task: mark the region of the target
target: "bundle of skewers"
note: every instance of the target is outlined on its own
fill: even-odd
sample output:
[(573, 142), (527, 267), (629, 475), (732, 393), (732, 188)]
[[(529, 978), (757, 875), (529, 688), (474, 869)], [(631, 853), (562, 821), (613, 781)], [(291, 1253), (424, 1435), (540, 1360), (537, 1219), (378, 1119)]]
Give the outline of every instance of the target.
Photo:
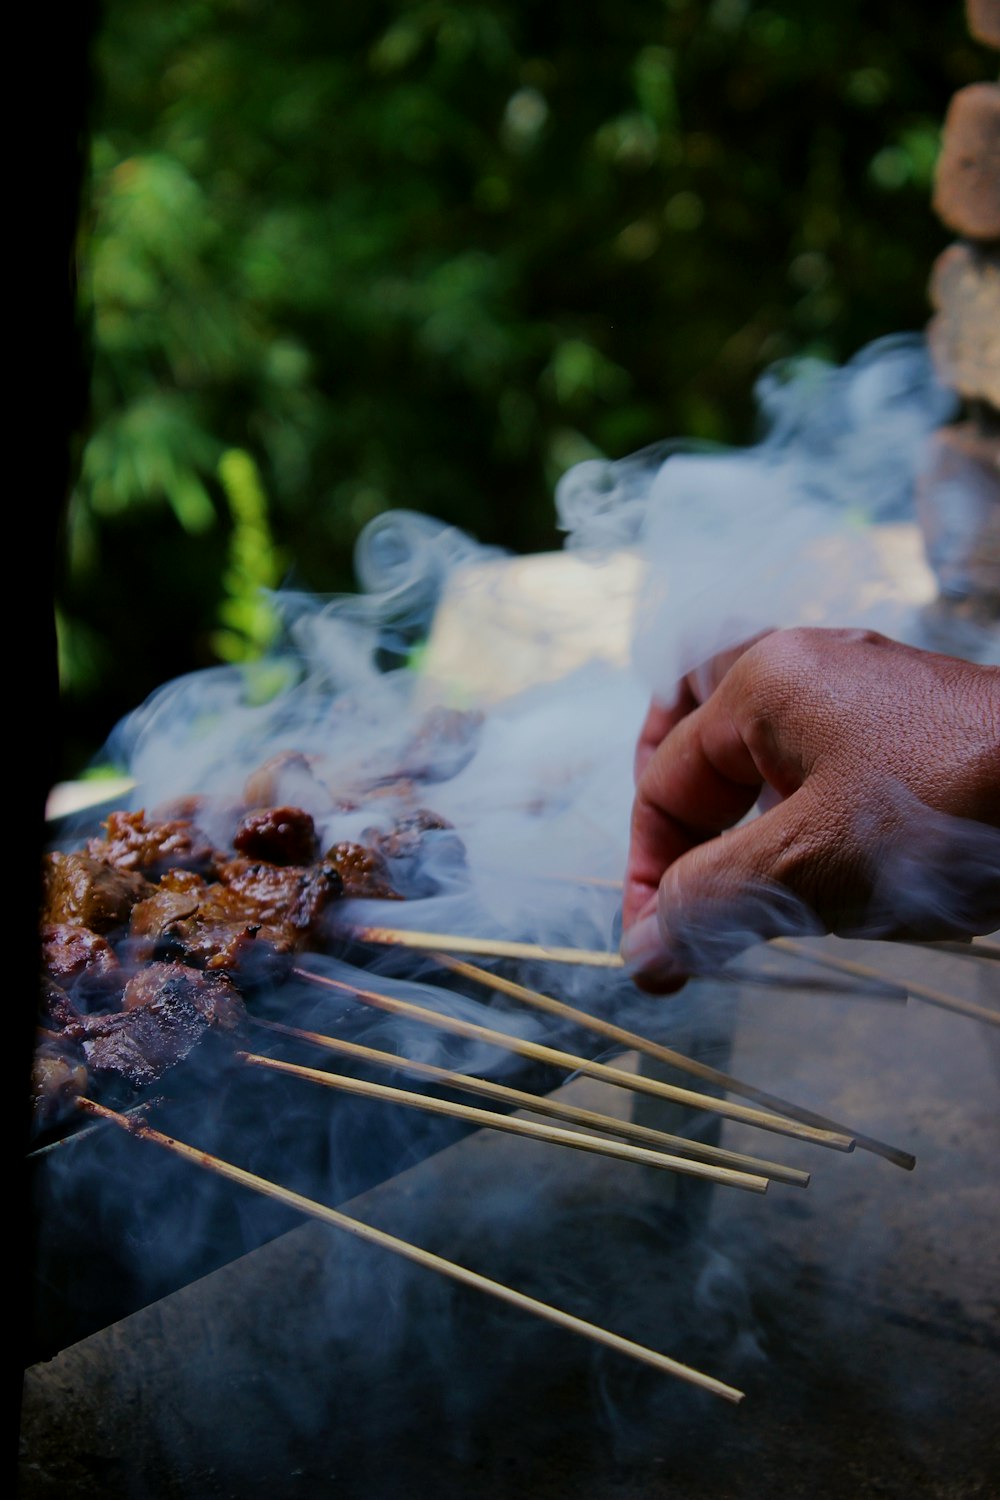
[[(195, 799), (149, 816), (143, 810), (112, 812), (98, 835), (74, 850), (47, 855), (42, 923), (42, 1004), (32, 1089), (40, 1142), (84, 1121), (111, 1125), (243, 1187), (728, 1399), (738, 1402), (743, 1393), (724, 1382), (363, 1223), (322, 1202), (156, 1129), (142, 1103), (153, 1087), (182, 1065), (208, 1032), (226, 1039), (241, 1069), (282, 1075), (304, 1085), (452, 1118), (467, 1128), (487, 1128), (762, 1195), (773, 1183), (803, 1190), (810, 1174), (764, 1155), (741, 1153), (585, 1108), (458, 1069), (314, 1029), (257, 1001), (303, 984), (421, 1027), (431, 1028), (569, 1075), (581, 1075), (821, 1149), (871, 1152), (906, 1171), (915, 1165), (911, 1153), (785, 1099), (550, 994), (524, 985), (504, 971), (520, 962), (619, 969), (618, 954), (369, 925), (342, 916), (348, 900), (402, 901), (434, 889), (425, 852), (445, 846), (452, 869), (463, 859), (459, 835), (446, 820), (419, 803), (413, 776), (395, 784), (392, 820), (324, 850), (310, 810), (275, 798), (290, 779), (307, 793), (314, 770), (291, 751), (250, 779), (242, 802), (222, 808)], [(564, 1024), (599, 1040), (600, 1050), (633, 1051), (690, 1078), (684, 1087), (528, 1038), (507, 1009), (489, 1026), (446, 1004), (456, 985), (464, 995), (501, 995), (505, 1005)], [(420, 955), (449, 985), (437, 1003), (423, 1003), (425, 989), (374, 980), (360, 964), (388, 948)], [(884, 983), (875, 970), (785, 938), (771, 947), (838, 971), (837, 981)], [(1000, 1015), (914, 983), (909, 992), (998, 1025)], [(280, 1056), (285, 1042), (315, 1053), (315, 1067)], [(326, 973), (318, 958), (334, 952), (352, 960)], [(224, 841), (206, 836), (202, 821), (227, 832)], [(997, 957), (992, 944), (978, 943), (980, 957)], [(389, 1083), (357, 1075), (384, 1072)]]

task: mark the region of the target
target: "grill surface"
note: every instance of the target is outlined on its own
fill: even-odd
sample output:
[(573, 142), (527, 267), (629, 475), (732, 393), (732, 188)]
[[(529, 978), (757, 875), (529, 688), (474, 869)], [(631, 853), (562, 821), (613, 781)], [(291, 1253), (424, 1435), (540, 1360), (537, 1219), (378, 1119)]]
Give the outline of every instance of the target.
[[(743, 1385), (748, 1397), (736, 1410), (312, 1225), (297, 1229), (27, 1371), (20, 1489), (24, 1500), (76, 1497), (337, 1497), (508, 1500), (512, 1494), (594, 1500), (712, 1500), (739, 1496), (964, 1500), (996, 1493), (1000, 1388), (997, 1384), (998, 1113), (995, 1032), (925, 1006), (749, 990), (740, 998), (731, 1069), (917, 1151), (917, 1171), (908, 1175), (869, 1155), (842, 1156), (783, 1143), (782, 1156), (815, 1172), (808, 1192), (774, 1188), (761, 1200), (715, 1191), (694, 1218), (670, 1201), (663, 1176), (477, 1132), (363, 1196), (352, 1208), (383, 1226)], [(940, 977), (943, 985), (981, 1002), (996, 974), (983, 963), (880, 949), (882, 967)], [(722, 1140), (740, 1149), (761, 1149), (761, 1135), (726, 1125)], [(581, 1080), (569, 1086), (606, 1108), (610, 1095)], [(719, 994), (703, 986), (699, 1001), (710, 1008)]]

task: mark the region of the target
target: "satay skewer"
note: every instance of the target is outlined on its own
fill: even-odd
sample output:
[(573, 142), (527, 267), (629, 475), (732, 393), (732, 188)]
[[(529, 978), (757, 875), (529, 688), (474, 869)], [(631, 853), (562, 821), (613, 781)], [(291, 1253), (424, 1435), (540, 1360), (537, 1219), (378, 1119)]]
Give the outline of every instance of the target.
[(251, 1053), (239, 1051), (236, 1056), (249, 1065), (275, 1071), (354, 1095), (458, 1119), (479, 1127), (499, 1130), (526, 1138), (606, 1156), (619, 1161), (665, 1170), (763, 1194), (769, 1185), (768, 1178), (704, 1162), (679, 1157), (603, 1137), (585, 1134), (395, 1087)]
[(744, 1399), (742, 1391), (655, 1351), (460, 1265), (348, 1215), (165, 1134), (137, 1118), (129, 1119), (85, 1097), (76, 1102), (84, 1113), (110, 1121), (136, 1137), (156, 1145), (238, 1185), (398, 1255), (446, 1277), (648, 1365), (735, 1403)]
[(621, 970), (624, 966), (620, 953), (606, 950), (590, 950), (546, 945), (495, 938), (484, 938), (459, 934), (445, 934), (377, 926), (357, 926), (350, 929), (351, 936), (360, 941), (385, 946), (403, 947), (423, 951), (446, 951), (476, 955), (552, 962)]
[(776, 1113), (815, 1127), (853, 1136), (858, 1146), (907, 1170), (915, 1167), (915, 1156), (875, 1138), (857, 1132), (829, 1118), (779, 1097), (625, 1028), (474, 965), (444, 954), (437, 954), (437, 960), (449, 970), (545, 1012), (569, 1021), (630, 1049), (640, 1052), (690, 1075), (748, 1099)]
[(1000, 943), (981, 938), (973, 938), (966, 941), (958, 940), (932, 940), (924, 942), (916, 940), (903, 940), (904, 946), (943, 952), (973, 959), (1000, 960)]
[[(398, 947), (425, 952), (445, 952), (475, 956), (562, 964), (621, 971), (626, 966), (620, 954), (609, 950), (597, 950), (545, 945), (509, 939), (479, 937), (474, 935), (433, 933), (414, 929), (401, 929), (378, 926), (358, 926), (350, 929), (351, 936), (357, 940), (381, 946)], [(873, 970), (863, 977), (875, 981), (880, 998), (906, 1001), (906, 988), (887, 981)], [(740, 983), (769, 983), (767, 976), (739, 975)]]
[[(1000, 1027), (1000, 1010), (994, 1010), (943, 992), (920, 981), (903, 978), (899, 982), (911, 996), (921, 1001)], [(778, 936), (769, 940), (769, 946), (824, 967), (861, 978), (878, 977), (878, 971), (869, 965), (825, 951), (815, 950), (797, 940)]]
[(330, 1050), (356, 1060), (427, 1078), (460, 1091), (473, 1093), (516, 1108), (544, 1115), (604, 1134), (617, 1135), (667, 1153), (706, 1161), (804, 1188), (809, 1184), (810, 1174), (800, 1169), (662, 1131), (612, 1116), (433, 1064), (279, 1022), (253, 1018), (256, 1026)]
[(853, 1151), (855, 1144), (853, 1136), (814, 1127), (728, 1100), (684, 1089), (540, 1044), (507, 1032), (497, 1031), (458, 1017), (305, 969), (296, 966), (291, 973), (308, 982), (355, 995), (365, 1003), (394, 1014), (477, 1040), (570, 1072), (585, 1074), (636, 1092), (647, 1094), (692, 1108), (706, 1110), (737, 1121), (840, 1151)]
[[(609, 951), (555, 947), (515, 941), (413, 931), (380, 927), (360, 927), (352, 929), (352, 935), (361, 941), (422, 951), (462, 953), (485, 957), (516, 958), (621, 970), (624, 966), (621, 955)], [(778, 937), (769, 940), (769, 946), (830, 969), (885, 986), (885, 978), (871, 966), (812, 950), (793, 939)], [(1000, 1027), (1000, 1013), (943, 992), (908, 978), (897, 986), (917, 999)]]
[[(610, 968), (624, 967), (620, 957), (603, 951), (546, 948), (536, 945), (445, 935), (437, 945), (438, 950), (487, 956), (532, 958)], [(886, 978), (873, 967), (824, 953), (817, 953), (791, 938), (776, 937), (769, 940), (769, 946), (835, 971), (886, 986)], [(897, 985), (915, 999), (1000, 1027), (1000, 1012), (951, 995), (915, 980), (904, 980)], [(385, 928), (357, 929), (357, 935), (378, 943), (397, 943), (416, 948), (434, 947), (430, 934), (420, 934)], [(581, 876), (555, 877), (580, 885), (592, 885), (611, 890), (622, 888), (622, 882)], [(1000, 945), (977, 939), (971, 953), (989, 960), (1000, 956)], [(944, 943), (911, 944), (920, 947), (945, 947)], [(970, 956), (967, 945), (957, 945), (966, 956)]]

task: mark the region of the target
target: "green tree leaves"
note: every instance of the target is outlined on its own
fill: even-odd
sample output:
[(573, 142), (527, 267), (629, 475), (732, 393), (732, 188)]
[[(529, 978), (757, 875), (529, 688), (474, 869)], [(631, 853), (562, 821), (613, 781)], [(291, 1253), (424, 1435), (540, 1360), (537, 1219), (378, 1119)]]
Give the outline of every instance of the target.
[[(94, 737), (166, 675), (259, 648), (268, 631), (250, 598), (283, 574), (282, 555), (301, 586), (324, 593), (351, 587), (351, 553), (359, 525), (382, 509), (405, 505), (517, 550), (555, 546), (551, 488), (566, 465), (598, 451), (618, 456), (669, 435), (742, 442), (750, 436), (753, 379), (776, 357), (810, 351), (843, 359), (876, 335), (923, 326), (929, 266), (944, 237), (929, 208), (929, 185), (940, 121), (952, 91), (985, 71), (957, 5), (920, 19), (899, 4), (660, 0), (541, 6), (522, 0), (388, 0), (369, 6), (274, 6), (239, 0), (107, 0), (96, 45), (91, 181), (79, 255), (93, 348), (92, 420), (67, 525), (60, 593), (69, 677), (92, 705)], [(232, 450), (254, 467), (234, 477)]]

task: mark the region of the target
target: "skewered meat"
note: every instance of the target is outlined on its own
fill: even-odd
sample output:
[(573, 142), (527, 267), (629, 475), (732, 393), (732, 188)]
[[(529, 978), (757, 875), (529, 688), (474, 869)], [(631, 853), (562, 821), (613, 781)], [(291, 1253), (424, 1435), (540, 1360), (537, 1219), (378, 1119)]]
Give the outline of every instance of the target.
[(438, 706), (428, 711), (404, 744), (381, 764), (345, 787), (331, 778), (330, 768), (322, 756), (290, 748), (279, 751), (248, 776), (243, 791), (245, 802), (250, 808), (292, 803), (317, 817), (334, 810), (354, 811), (384, 791), (410, 800), (419, 784), (445, 781), (459, 773), (476, 752), (483, 721), (482, 713)]
[(214, 896), (220, 913), (228, 911), (234, 916), (242, 915), (244, 919), (277, 927), (289, 926), (300, 945), (315, 927), (325, 907), (344, 893), (344, 883), (335, 865), (325, 860), (314, 866), (278, 866), (257, 860), (235, 859), (222, 864), (219, 871), (219, 887)]
[(45, 858), (43, 920), (49, 924), (69, 923), (86, 927), (99, 934), (105, 934), (124, 927), (136, 902), (151, 894), (154, 888), (141, 874), (115, 868), (91, 853), (79, 851), (68, 854), (52, 853)]
[(407, 897), (419, 897), (431, 894), (440, 889), (442, 873), (462, 867), (465, 860), (465, 849), (452, 824), (446, 819), (426, 808), (416, 808), (397, 818), (387, 830), (372, 828), (364, 830), (362, 837), (366, 844), (386, 860), (393, 880)]
[(72, 1036), (81, 1034), (79, 1030), (82, 1020), (82, 1015), (64, 989), (47, 976), (43, 976), (42, 981), (39, 1014), (42, 1025), (61, 1035)]
[[(100, 1085), (146, 1086), (187, 1055), (209, 1026), (231, 1032), (245, 1015), (238, 988), (281, 977), (296, 950), (323, 942), (323, 919), (332, 903), (345, 896), (398, 900), (381, 853), (357, 843), (338, 842), (321, 859), (313, 820), (305, 809), (285, 805), (246, 811), (235, 832), (236, 858), (211, 847), (190, 818), (148, 819), (144, 813), (112, 813), (105, 824), (106, 837), (90, 840), (85, 851), (48, 856), (42, 951), (46, 971), (41, 1012), (47, 1031), (36, 1072), (35, 1099), (41, 1122), (50, 1124), (85, 1087), (88, 1074)], [(396, 830), (401, 849), (441, 822), (423, 812)]]
[(166, 874), (152, 893), (133, 908), (129, 932), (134, 937), (161, 938), (171, 933), (178, 922), (195, 915), (206, 896), (208, 884), (201, 876), (189, 871), (173, 871)]
[(205, 1023), (226, 1031), (237, 1031), (245, 1022), (245, 1009), (238, 992), (226, 977), (219, 975), (207, 976), (178, 963), (155, 963), (145, 967), (129, 980), (123, 995), (122, 1010), (127, 1013), (146, 1008), (169, 1014), (181, 1014), (177, 1007), (192, 1008)]
[(106, 939), (86, 926), (68, 923), (55, 923), (42, 926), (42, 957), (45, 970), (58, 984), (69, 987), (82, 996), (107, 996), (122, 985), (121, 966), (114, 950)]
[(49, 1128), (68, 1113), (75, 1098), (88, 1092), (92, 1077), (99, 1084), (124, 1084), (128, 1089), (145, 1088), (186, 1057), (210, 1027), (230, 1034), (242, 1030), (247, 1016), (239, 992), (224, 974), (206, 975), (184, 964), (153, 962), (143, 967), (125, 986), (121, 1009), (81, 1015), (67, 995), (53, 981), (43, 981), (42, 1016), (47, 1025), (40, 1033), (33, 1066), (31, 1089), (36, 1128)]
[(135, 1087), (146, 1086), (188, 1055), (209, 1026), (228, 1032), (238, 1031), (245, 1022), (245, 1009), (236, 988), (222, 975), (207, 975), (180, 963), (151, 963), (127, 984), (122, 1011), (83, 1018), (83, 1053), (88, 1070), (98, 1075), (110, 1073)]
[(432, 831), (453, 830), (453, 825), (441, 816), (425, 808), (418, 808), (397, 819), (388, 830), (368, 829), (362, 836), (387, 860), (411, 860), (419, 854), (425, 834)]
[(74, 1100), (88, 1092), (88, 1075), (77, 1048), (63, 1038), (43, 1036), (36, 1048), (31, 1075), (31, 1094), (34, 1118), (38, 1127), (45, 1128), (55, 1124), (69, 1112)]
[(484, 717), (480, 712), (435, 707), (427, 713), (402, 754), (399, 775), (418, 779), (423, 782), (438, 782), (448, 780), (460, 772), (476, 752)]
[(165, 876), (153, 896), (134, 907), (130, 931), (134, 958), (176, 958), (201, 968), (239, 974), (243, 983), (279, 977), (281, 956), (289, 954), (300, 944), (301, 934), (281, 925), (269, 925), (259, 920), (259, 911), (217, 882), (209, 883), (191, 872), (172, 871)]
[(262, 808), (249, 812), (241, 819), (233, 839), (234, 848), (247, 857), (270, 861), (279, 865), (307, 865), (318, 857), (319, 845), (313, 820), (309, 813), (297, 807), (282, 806)]
[(340, 842), (328, 850), (324, 862), (332, 866), (342, 882), (343, 896), (350, 898), (400, 899), (399, 893), (390, 884), (384, 859), (377, 851), (360, 844), (348, 842)]
[(120, 870), (138, 870), (155, 879), (168, 869), (181, 868), (207, 872), (214, 865), (215, 851), (195, 824), (187, 819), (147, 821), (144, 809), (134, 812), (112, 812), (105, 823), (106, 837), (90, 839), (87, 851), (94, 857)]
[(396, 898), (380, 856), (358, 844), (337, 844), (323, 860), (308, 865), (287, 865), (243, 858), (218, 863), (218, 880), (208, 882), (188, 871), (168, 871), (152, 895), (134, 908), (130, 930), (137, 957), (177, 957), (200, 968), (237, 973), (244, 984), (279, 977), (289, 954), (319, 939), (321, 920), (331, 902), (342, 896)]

